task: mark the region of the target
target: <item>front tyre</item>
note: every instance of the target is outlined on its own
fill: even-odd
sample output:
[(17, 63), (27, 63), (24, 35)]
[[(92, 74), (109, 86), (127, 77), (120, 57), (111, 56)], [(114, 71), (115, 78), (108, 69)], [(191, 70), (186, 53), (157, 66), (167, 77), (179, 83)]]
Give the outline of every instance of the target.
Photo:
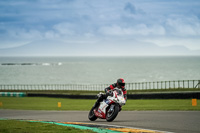
[(106, 115), (106, 120), (109, 122), (113, 121), (116, 117), (118, 115), (119, 109), (119, 104), (115, 104), (115, 105), (112, 111), (108, 111)]
[(95, 115), (93, 110), (95, 109), (92, 108), (89, 113), (88, 115), (88, 119), (92, 121), (95, 121), (97, 118)]

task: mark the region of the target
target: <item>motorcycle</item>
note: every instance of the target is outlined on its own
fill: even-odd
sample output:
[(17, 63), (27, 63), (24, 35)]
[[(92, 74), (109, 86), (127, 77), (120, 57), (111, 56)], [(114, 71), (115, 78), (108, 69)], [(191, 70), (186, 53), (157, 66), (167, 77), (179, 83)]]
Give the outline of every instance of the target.
[(113, 121), (116, 117), (118, 114), (120, 110), (121, 106), (125, 105), (126, 101), (123, 95), (123, 93), (121, 89), (116, 88), (112, 90), (111, 95), (112, 96), (108, 96), (106, 100), (105, 98), (102, 102), (101, 101), (99, 106), (93, 109), (93, 107), (90, 111), (88, 116), (89, 120), (94, 121), (98, 118), (102, 119), (106, 119), (109, 122)]

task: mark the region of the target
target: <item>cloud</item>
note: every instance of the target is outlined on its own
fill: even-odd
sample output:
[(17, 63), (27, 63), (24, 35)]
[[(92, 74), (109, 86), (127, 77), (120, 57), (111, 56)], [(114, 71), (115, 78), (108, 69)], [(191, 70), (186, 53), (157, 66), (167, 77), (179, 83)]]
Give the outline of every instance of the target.
[(148, 26), (145, 24), (139, 24), (137, 25), (136, 25), (132, 27), (123, 27), (116, 25), (101, 27), (99, 30), (99, 32), (105, 35), (111, 35), (116, 36), (114, 35), (121, 36), (127, 36), (125, 35), (132, 36), (146, 36), (151, 35), (149, 36), (156, 35), (163, 35), (165, 34), (165, 30), (164, 27), (163, 27), (159, 25), (154, 25)]
[(169, 34), (175, 35), (178, 36), (199, 36), (200, 34), (200, 20), (193, 16), (186, 17), (184, 16), (172, 16), (174, 17), (169, 17), (166, 21), (166, 26), (169, 30)]
[(58, 31), (59, 34), (64, 35), (74, 35), (75, 33), (76, 26), (73, 24), (66, 22), (62, 23), (60, 23), (53, 26), (53, 30), (54, 28), (57, 32)]
[(126, 11), (132, 14), (136, 14), (136, 9), (134, 5), (128, 2), (125, 6), (124, 9)]
[[(65, 41), (67, 40), (73, 42), (79, 41), (80, 42), (94, 42), (97, 40), (105, 40), (109, 38), (110, 41), (123, 40), (130, 44), (136, 40), (147, 43), (154, 43), (160, 46), (182, 45), (192, 49), (200, 49), (200, 41), (198, 38), (200, 34), (200, 20), (199, 16), (200, 8), (199, 10), (200, 2), (196, 1), (182, 1), (178, 0), (172, 1), (154, 1), (138, 0), (132, 1), (128, 0), (120, 1), (122, 0), (110, 1), (104, 0), (100, 1), (84, 0), (79, 1), (75, 0), (60, 0), (56, 1), (36, 0), (27, 1), (25, 0), (16, 1), (12, 0), (0, 1), (0, 12), (1, 10), (0, 19), (0, 48), (11, 47), (22, 45), (28, 42), (44, 39), (53, 39)], [(96, 43), (93, 45), (102, 45)], [(104, 41), (103, 43), (110, 44)]]

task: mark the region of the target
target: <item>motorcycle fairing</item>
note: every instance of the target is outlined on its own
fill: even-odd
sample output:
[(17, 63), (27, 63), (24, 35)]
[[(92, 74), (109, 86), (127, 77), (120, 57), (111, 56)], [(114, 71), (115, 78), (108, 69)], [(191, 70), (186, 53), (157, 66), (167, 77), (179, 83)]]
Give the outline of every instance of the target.
[(110, 105), (106, 104), (111, 101), (107, 101), (105, 100), (101, 102), (99, 107), (97, 108), (99, 109), (94, 109), (94, 112), (97, 117), (105, 119), (106, 117), (106, 108)]

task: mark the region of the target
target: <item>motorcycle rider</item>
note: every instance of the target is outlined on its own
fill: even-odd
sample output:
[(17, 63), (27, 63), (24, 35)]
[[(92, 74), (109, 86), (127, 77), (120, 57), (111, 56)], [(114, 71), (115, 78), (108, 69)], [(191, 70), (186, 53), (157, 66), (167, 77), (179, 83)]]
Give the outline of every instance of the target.
[[(125, 100), (127, 101), (127, 92), (125, 88), (125, 82), (123, 78), (119, 78), (121, 79), (118, 79), (116, 83), (110, 85), (109, 87), (105, 88), (105, 92), (106, 94), (101, 93), (97, 95), (98, 97), (97, 101), (96, 102), (93, 107), (94, 110), (100, 103), (101, 101), (102, 103), (103, 99), (106, 99), (108, 95), (109, 96), (112, 96), (112, 91), (109, 90), (112, 90), (117, 87), (118, 88), (122, 90)], [(121, 112), (121, 108), (120, 106), (120, 110)]]

